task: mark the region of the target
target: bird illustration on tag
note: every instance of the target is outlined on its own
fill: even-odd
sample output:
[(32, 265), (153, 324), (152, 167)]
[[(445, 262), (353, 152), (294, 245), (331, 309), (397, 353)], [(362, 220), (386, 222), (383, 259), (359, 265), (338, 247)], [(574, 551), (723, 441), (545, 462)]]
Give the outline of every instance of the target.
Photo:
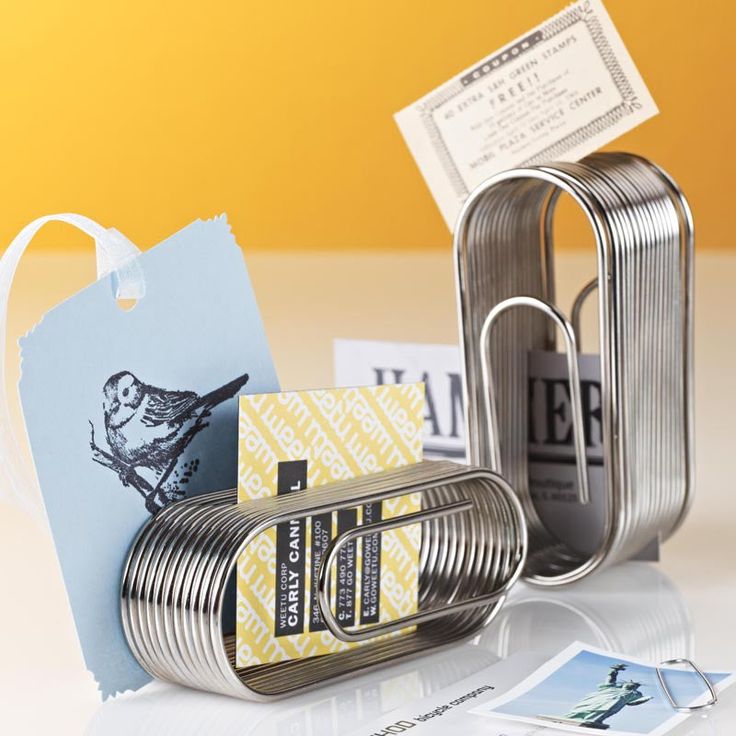
[(180, 464), (181, 455), (194, 437), (208, 425), (207, 419), (216, 406), (236, 395), (247, 383), (249, 376), (245, 374), (202, 396), (193, 391), (168, 390), (144, 383), (127, 370), (111, 375), (103, 387), (103, 404), (105, 434), (109, 451), (103, 449), (96, 444), (94, 424), (90, 421), (91, 433), (90, 445), (93, 460), (115, 472), (124, 486), (133, 488), (143, 496), (147, 510), (154, 513), (171, 501), (184, 497), (186, 485), (198, 468), (200, 462), (196, 458)]

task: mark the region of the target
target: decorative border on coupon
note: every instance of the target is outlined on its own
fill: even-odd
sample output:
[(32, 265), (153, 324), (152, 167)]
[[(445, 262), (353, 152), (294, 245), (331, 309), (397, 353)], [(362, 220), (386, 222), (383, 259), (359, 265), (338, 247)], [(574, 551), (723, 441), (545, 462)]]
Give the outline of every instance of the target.
[(464, 198), (469, 194), (470, 190), (456, 165), (433, 116), (435, 111), (467, 88), (482, 80), (508, 62), (516, 60), (531, 50), (540, 42), (549, 40), (562, 33), (576, 23), (583, 22), (599, 54), (621, 96), (621, 101), (606, 113), (584, 125), (521, 163), (521, 167), (555, 159), (594, 135), (607, 129), (626, 116), (632, 114), (641, 108), (641, 104), (609, 43), (597, 14), (587, 1), (566, 11), (543, 27), (509, 46), (441, 90), (421, 106), (420, 114), (430, 139), (449, 180), (459, 197)]

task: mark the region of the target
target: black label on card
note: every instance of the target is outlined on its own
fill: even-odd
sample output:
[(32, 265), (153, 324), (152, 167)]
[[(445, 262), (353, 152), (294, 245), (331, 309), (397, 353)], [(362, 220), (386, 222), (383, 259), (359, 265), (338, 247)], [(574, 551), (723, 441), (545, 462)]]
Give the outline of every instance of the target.
[(311, 572), (310, 588), (311, 592), (310, 605), (309, 630), (315, 632), (327, 630), (320, 612), (318, 601), (318, 581), (320, 565), (326, 549), (332, 538), (332, 513), (327, 513), (311, 517)]
[[(360, 620), (361, 624), (379, 623), (380, 611), (381, 534), (373, 534), (363, 537), (362, 567), (361, 574), (361, 603)], [(380, 521), (382, 517), (382, 503), (378, 502), (364, 505), (362, 523), (364, 525)]]
[[(355, 622), (356, 566), (356, 541), (351, 541), (341, 547), (337, 561), (336, 610), (336, 616), (339, 623), (344, 627), (354, 626)], [(357, 509), (345, 509), (337, 511), (337, 531), (338, 535), (357, 526)]]
[[(277, 525), (276, 540), (276, 560), (275, 637), (304, 633), (305, 566), (306, 554), (306, 529), (305, 518)], [(278, 462), (277, 495), (285, 494), (305, 489), (307, 482), (307, 460)]]

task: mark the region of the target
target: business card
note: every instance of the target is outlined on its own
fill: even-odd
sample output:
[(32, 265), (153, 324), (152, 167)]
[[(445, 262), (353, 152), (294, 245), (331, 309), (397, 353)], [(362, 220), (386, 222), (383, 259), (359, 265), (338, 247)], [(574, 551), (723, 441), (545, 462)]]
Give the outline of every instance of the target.
[(601, 0), (580, 0), (514, 41), (470, 67), (395, 115), (396, 122), (450, 229), (469, 193), (486, 178), (506, 169), (555, 161), (577, 161), (656, 114), (658, 109)]
[[(402, 384), (241, 396), (239, 416), (238, 495), (239, 501), (286, 494), (417, 462), (422, 460), (422, 430), (425, 408), (423, 383)], [(327, 630), (317, 600), (317, 581), (322, 560), (333, 537), (355, 527), (419, 511), (422, 501), (417, 493), (332, 512), (327, 512), (277, 525), (255, 538), (238, 561), (236, 644), (236, 666), (242, 667), (331, 653), (358, 646), (338, 640)], [(367, 536), (344, 545), (338, 554), (332, 579), (332, 608), (342, 627), (358, 628), (404, 617), (417, 611), (419, 553), (422, 529), (417, 524)]]

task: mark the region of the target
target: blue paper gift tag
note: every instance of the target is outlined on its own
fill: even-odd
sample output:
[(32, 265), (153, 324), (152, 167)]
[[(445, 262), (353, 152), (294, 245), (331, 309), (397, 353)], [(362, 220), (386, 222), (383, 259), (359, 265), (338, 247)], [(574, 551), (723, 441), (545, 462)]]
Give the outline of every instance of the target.
[(21, 402), (35, 465), (86, 662), (105, 696), (140, 686), (151, 679), (130, 654), (122, 629), (119, 607), (119, 588), (123, 565), (133, 539), (149, 515), (173, 499), (237, 485), (237, 394), (278, 391), (279, 386), (244, 260), (224, 217), (196, 222), (135, 259), (146, 292), (129, 312), (120, 308), (115, 297), (118, 272), (105, 277), (51, 310), (21, 342)]

